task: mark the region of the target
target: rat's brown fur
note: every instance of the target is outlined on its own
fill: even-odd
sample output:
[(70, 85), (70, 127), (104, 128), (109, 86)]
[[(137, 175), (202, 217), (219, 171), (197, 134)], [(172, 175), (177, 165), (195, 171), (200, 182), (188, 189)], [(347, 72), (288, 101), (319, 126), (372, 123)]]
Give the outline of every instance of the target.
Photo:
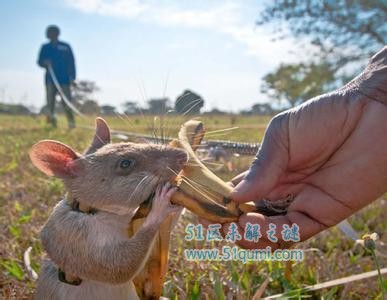
[[(145, 262), (160, 224), (166, 216), (151, 211), (143, 225), (133, 237), (128, 238), (127, 231), (128, 225), (139, 205), (149, 197), (159, 184), (167, 182), (173, 175), (169, 168), (178, 171), (187, 160), (186, 152), (165, 146), (127, 143), (110, 144), (110, 134), (106, 123), (101, 119), (97, 119), (97, 129), (96, 136), (86, 155), (81, 156), (63, 144), (51, 141), (43, 141), (34, 146), (30, 154), (32, 160), (37, 167), (47, 174), (62, 178), (71, 199), (64, 199), (58, 203), (41, 232), (42, 243), (50, 258), (44, 263), (39, 278), (36, 299), (131, 299), (137, 297), (131, 280), (141, 268)], [(69, 274), (78, 276), (83, 280), (80, 286), (74, 286), (58, 281), (57, 267)], [(97, 209), (97, 213), (89, 214), (72, 210), (68, 200), (72, 199)], [(120, 164), (123, 159), (130, 160), (131, 164), (129, 168), (121, 169)]]

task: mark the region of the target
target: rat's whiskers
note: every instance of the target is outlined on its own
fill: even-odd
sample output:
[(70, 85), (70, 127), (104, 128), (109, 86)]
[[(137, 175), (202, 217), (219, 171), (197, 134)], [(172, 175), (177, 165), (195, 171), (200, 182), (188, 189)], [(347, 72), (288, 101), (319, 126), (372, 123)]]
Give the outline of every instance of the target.
[[(195, 180), (190, 179), (183, 175), (179, 175), (183, 182), (184, 182), (197, 192), (207, 199), (209, 201), (212, 203), (224, 207), (218, 203), (211, 198), (211, 196), (216, 196), (216, 193), (212, 192), (207, 189), (203, 189), (203, 185), (194, 181)], [(167, 168), (172, 171), (175, 175), (177, 175), (179, 174), (169, 167)]]
[(147, 175), (146, 176), (142, 178), (142, 180), (138, 183), (133, 191), (131, 199), (132, 198), (136, 198), (137, 194), (137, 190), (138, 191), (142, 190), (142, 185), (141, 187), (142, 183), (144, 186), (146, 184), (143, 184), (149, 177), (151, 176)]

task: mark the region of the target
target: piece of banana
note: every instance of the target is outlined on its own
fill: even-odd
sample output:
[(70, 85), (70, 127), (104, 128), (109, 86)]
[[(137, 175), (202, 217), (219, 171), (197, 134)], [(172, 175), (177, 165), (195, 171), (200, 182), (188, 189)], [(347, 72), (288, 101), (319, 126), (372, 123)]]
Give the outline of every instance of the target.
[[(184, 149), (188, 153), (189, 159), (187, 164), (178, 175), (175, 184), (179, 187), (179, 191), (172, 196), (171, 202), (185, 207), (197, 215), (214, 222), (221, 223), (236, 221), (242, 212), (238, 207), (236, 203), (229, 198), (232, 188), (208, 169), (197, 157), (194, 151), (197, 148), (205, 134), (205, 130), (203, 124), (197, 120), (191, 120), (182, 125), (178, 135), (178, 139), (171, 141), (170, 146)], [(251, 211), (255, 210), (253, 205)]]
[[(179, 216), (180, 215), (171, 215), (161, 224), (159, 232), (154, 241), (151, 252), (146, 263), (140, 272), (136, 276), (133, 281), (138, 295), (140, 299), (159, 299), (161, 296), (168, 266), (168, 260), (169, 246), (171, 231)], [(146, 218), (136, 218), (130, 223), (129, 236), (132, 236), (141, 226), (145, 219)]]
[(194, 150), (198, 147), (205, 133), (204, 125), (199, 120), (191, 120), (182, 125), (178, 135), (178, 139), (172, 141), (169, 146), (182, 148), (188, 153), (189, 161), (183, 169), (178, 175), (174, 183), (179, 187), (179, 191), (172, 196), (171, 202), (185, 207), (200, 217), (204, 218), (217, 223), (223, 223), (237, 221), (241, 214), (251, 212), (259, 212), (266, 215), (276, 215), (286, 213), (287, 208), (293, 200), (293, 196), (289, 194), (287, 198), (272, 202), (263, 199), (257, 203), (249, 202), (238, 205), (230, 199), (232, 187), (226, 183), (207, 168), (197, 157)]

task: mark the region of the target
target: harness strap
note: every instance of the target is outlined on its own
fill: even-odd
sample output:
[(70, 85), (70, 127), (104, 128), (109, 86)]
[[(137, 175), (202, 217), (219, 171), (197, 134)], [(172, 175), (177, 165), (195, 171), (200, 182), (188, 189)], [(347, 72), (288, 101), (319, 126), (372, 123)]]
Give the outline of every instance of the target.
[[(93, 214), (91, 215), (97, 214), (98, 210), (92, 207), (83, 204), (78, 201), (74, 198), (71, 200), (67, 200), (68, 203), (72, 210), (80, 213)], [(82, 283), (82, 279), (76, 276), (70, 275), (71, 274), (66, 274), (62, 269), (58, 268), (58, 280), (64, 283), (76, 286), (78, 286)]]
[(82, 283), (82, 279), (78, 277), (69, 275), (64, 272), (64, 271), (59, 268), (58, 269), (58, 277), (59, 281), (60, 281), (64, 283), (76, 286), (78, 286)]

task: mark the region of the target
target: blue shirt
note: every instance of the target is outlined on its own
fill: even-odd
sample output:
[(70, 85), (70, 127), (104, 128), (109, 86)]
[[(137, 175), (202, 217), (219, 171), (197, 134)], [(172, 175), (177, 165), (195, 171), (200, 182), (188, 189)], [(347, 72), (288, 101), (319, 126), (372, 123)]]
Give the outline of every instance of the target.
[[(51, 65), (59, 83), (60, 84), (68, 84), (72, 81), (76, 79), (76, 74), (74, 58), (71, 47), (66, 43), (58, 41), (54, 43), (50, 42), (43, 45), (40, 50), (38, 61), (38, 66), (45, 67), (44, 62), (48, 61)], [(45, 78), (45, 83), (53, 83), (50, 75), (48, 71), (46, 71)]]

